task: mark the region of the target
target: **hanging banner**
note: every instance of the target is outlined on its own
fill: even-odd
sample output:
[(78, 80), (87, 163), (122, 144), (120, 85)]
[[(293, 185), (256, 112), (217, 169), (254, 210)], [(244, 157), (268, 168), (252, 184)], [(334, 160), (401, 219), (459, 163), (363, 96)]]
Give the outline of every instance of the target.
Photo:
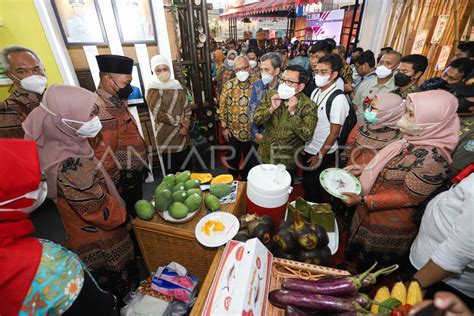
[(469, 17), (469, 19), (467, 23), (461, 38), (461, 41), (465, 42), (466, 41), (474, 41), (474, 25), (471, 26), (471, 29), (469, 33), (469, 27), (471, 24), (471, 17)]
[(306, 18), (306, 27), (311, 29), (312, 33), (311, 40), (321, 40), (327, 38), (331, 38), (335, 40), (337, 44), (339, 44), (341, 35), (345, 9), (341, 9), (339, 10), (335, 10), (308, 14)]
[(421, 31), (417, 31), (417, 32), (413, 45), (411, 52), (411, 54), (422, 54), (423, 50), (426, 40), (428, 34), (428, 30), (419, 30)]
[(440, 42), (446, 28), (448, 22), (449, 16), (450, 15), (439, 15), (437, 19), (436, 25), (431, 40), (431, 44), (435, 44)]
[(436, 61), (435, 71), (439, 71), (444, 69), (445, 68), (449, 58), (451, 50), (451, 46), (449, 45), (445, 46), (443, 46), (439, 55), (437, 62)]
[(287, 19), (283, 20), (278, 20), (274, 19), (273, 21), (271, 20), (266, 20), (258, 21), (257, 26), (258, 29), (269, 30), (286, 30), (287, 26)]

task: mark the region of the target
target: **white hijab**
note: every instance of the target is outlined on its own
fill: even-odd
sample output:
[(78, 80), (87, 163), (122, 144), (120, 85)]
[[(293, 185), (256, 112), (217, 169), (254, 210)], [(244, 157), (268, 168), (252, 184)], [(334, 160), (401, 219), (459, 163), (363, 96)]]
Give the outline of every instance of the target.
[(151, 68), (154, 75), (152, 79), (148, 85), (147, 90), (150, 89), (183, 89), (179, 81), (176, 80), (171, 78), (166, 82), (162, 82), (157, 76), (155, 72), (155, 68), (160, 65), (166, 65), (171, 71), (171, 66), (169, 62), (166, 57), (160, 55), (156, 55), (151, 58), (150, 63)]

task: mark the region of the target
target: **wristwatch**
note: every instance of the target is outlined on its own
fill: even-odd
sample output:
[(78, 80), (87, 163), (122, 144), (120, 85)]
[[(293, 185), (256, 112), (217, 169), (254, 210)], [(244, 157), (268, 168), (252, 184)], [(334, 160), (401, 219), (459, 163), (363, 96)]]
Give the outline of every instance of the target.
[(365, 197), (366, 196), (362, 195), (360, 200), (360, 204), (363, 205), (367, 204), (366, 203)]
[(292, 116), (298, 115), (298, 111), (296, 110), (293, 112), (288, 113)]

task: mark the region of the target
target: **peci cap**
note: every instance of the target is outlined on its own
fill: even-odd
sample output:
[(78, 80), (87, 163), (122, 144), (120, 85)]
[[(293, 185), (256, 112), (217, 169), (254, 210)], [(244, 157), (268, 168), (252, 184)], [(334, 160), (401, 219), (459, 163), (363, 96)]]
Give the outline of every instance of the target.
[(107, 54), (109, 55), (97, 55), (96, 58), (98, 65), (100, 71), (102, 72), (120, 74), (132, 74), (133, 66), (134, 62), (133, 59), (123, 56), (117, 55), (113, 55)]

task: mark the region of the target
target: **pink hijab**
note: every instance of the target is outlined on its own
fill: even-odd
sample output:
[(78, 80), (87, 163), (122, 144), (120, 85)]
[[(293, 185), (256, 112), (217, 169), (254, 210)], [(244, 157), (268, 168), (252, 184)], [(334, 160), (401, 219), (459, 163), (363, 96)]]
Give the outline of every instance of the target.
[(397, 123), (403, 115), (405, 110), (405, 106), (402, 98), (394, 93), (382, 93), (376, 95), (377, 99), (377, 106), (378, 110), (377, 114), (378, 122), (370, 125), (372, 129), (378, 129), (386, 126), (395, 129), (399, 129), (396, 125)]
[[(65, 85), (54, 85), (47, 89), (43, 96), (41, 104), (32, 111), (22, 125), (25, 132), (25, 139), (30, 139), (36, 141), (38, 147), (41, 169), (46, 173), (48, 188), (48, 197), (55, 200), (57, 199), (57, 183), (58, 165), (68, 158), (75, 157), (94, 158), (94, 152), (89, 143), (87, 138), (82, 138), (76, 135), (75, 131), (64, 124), (61, 120), (61, 118), (85, 122), (90, 120), (90, 114), (98, 97), (96, 94), (82, 88)], [(108, 174), (100, 165), (98, 161), (94, 159), (100, 169), (101, 168), (109, 192), (118, 202), (124, 204), (118, 193), (113, 182)]]
[(415, 122), (419, 124), (434, 124), (427, 128), (423, 128), (418, 135), (414, 136), (404, 135), (403, 139), (393, 142), (380, 151), (374, 158), (365, 168), (360, 178), (364, 194), (369, 194), (379, 174), (388, 162), (393, 158), (398, 155), (410, 144), (417, 146), (435, 146), (451, 164), (451, 155), (458, 143), (460, 126), (459, 119), (456, 112), (458, 105), (458, 101), (456, 97), (450, 93), (443, 90), (432, 90), (430, 91), (409, 94), (406, 100), (406, 105), (413, 104), (414, 108), (414, 112)]

